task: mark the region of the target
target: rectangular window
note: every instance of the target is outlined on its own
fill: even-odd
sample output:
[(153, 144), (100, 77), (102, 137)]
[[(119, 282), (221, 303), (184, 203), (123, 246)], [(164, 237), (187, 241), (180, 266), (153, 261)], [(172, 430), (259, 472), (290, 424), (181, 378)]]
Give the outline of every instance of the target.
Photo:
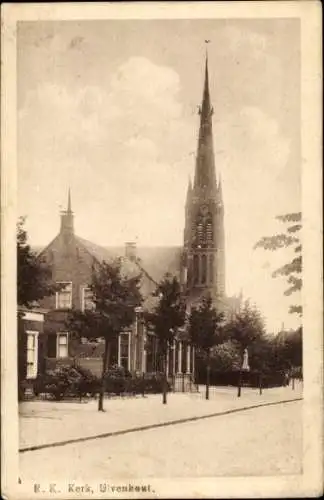
[(93, 293), (89, 287), (84, 286), (83, 288), (82, 286), (81, 297), (81, 309), (82, 311), (93, 310), (95, 309), (95, 305), (93, 299)]
[(118, 365), (123, 367), (128, 370), (130, 369), (130, 335), (128, 332), (124, 332), (119, 335), (118, 350)]
[(193, 274), (194, 284), (198, 284), (199, 280), (199, 259), (198, 255), (194, 255), (193, 260)]
[(64, 286), (61, 290), (56, 293), (56, 309), (71, 309), (72, 307), (72, 282), (60, 282), (57, 284), (63, 284)]
[(68, 357), (68, 333), (58, 333), (57, 336), (57, 358), (64, 358)]
[(27, 372), (26, 377), (27, 379), (36, 378), (37, 376), (38, 353), (38, 332), (27, 331)]

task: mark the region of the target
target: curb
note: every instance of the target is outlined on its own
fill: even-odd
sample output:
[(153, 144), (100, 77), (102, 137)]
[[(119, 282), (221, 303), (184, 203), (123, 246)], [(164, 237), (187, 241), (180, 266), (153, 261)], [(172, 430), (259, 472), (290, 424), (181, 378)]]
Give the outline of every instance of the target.
[(158, 428), (201, 420), (209, 418), (231, 414), (267, 406), (271, 406), (304, 400), (301, 396), (293, 399), (276, 401), (274, 402), (261, 403), (253, 405), (222, 411), (200, 416), (182, 418), (182, 419), (173, 420), (155, 424), (150, 424), (143, 426), (103, 433), (95, 435), (77, 438), (39, 445), (25, 447), (18, 450), (21, 453), (55, 447), (63, 446), (79, 442), (83, 442), (103, 438), (111, 437)]

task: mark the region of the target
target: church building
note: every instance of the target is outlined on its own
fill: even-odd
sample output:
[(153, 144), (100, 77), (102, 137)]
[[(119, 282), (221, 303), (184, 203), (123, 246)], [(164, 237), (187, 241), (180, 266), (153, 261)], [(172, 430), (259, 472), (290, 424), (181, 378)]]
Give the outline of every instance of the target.
[[(189, 313), (191, 305), (199, 303), (203, 295), (210, 294), (215, 304), (226, 312), (240, 307), (241, 297), (225, 297), (225, 262), (224, 207), (221, 178), (216, 176), (212, 123), (213, 110), (209, 89), (208, 58), (206, 54), (202, 103), (199, 109), (199, 134), (193, 183), (189, 181), (185, 206), (184, 240), (183, 247), (137, 247), (135, 243), (126, 243), (124, 248), (116, 247), (103, 248), (80, 237), (75, 234), (70, 191), (66, 211), (61, 212), (61, 225), (59, 233), (49, 245), (38, 254), (51, 267), (53, 280), (65, 286), (53, 296), (44, 298), (40, 305), (46, 311), (43, 332), (38, 336), (40, 340), (38, 349), (39, 365), (46, 369), (76, 359), (85, 367), (99, 375), (102, 366), (103, 342), (90, 343), (83, 339), (76, 341), (67, 329), (66, 320), (72, 308), (83, 310), (93, 307), (90, 286), (93, 266), (117, 257), (122, 257), (123, 269), (128, 276), (142, 274), (141, 292), (144, 298), (143, 308), (134, 309), (134, 323), (127, 331), (121, 332), (112, 354), (112, 362), (123, 366), (132, 372), (149, 372), (161, 369), (155, 335), (146, 329), (143, 319), (143, 310), (153, 308), (154, 301), (153, 293), (158, 282), (168, 273), (179, 278)], [(173, 377), (178, 374), (192, 380), (195, 368), (195, 353), (183, 330), (169, 349), (167, 360), (168, 376)]]
[(224, 235), (224, 208), (221, 179), (217, 183), (213, 142), (212, 117), (214, 112), (211, 103), (209, 88), (208, 58), (206, 54), (205, 71), (205, 77), (202, 104), (199, 109), (200, 125), (193, 186), (190, 179), (188, 186), (185, 209), (185, 219), (182, 273), (181, 273), (184, 292), (187, 298), (188, 306), (199, 301), (202, 295), (209, 293), (213, 299), (214, 303), (223, 308), (225, 307), (225, 258)]

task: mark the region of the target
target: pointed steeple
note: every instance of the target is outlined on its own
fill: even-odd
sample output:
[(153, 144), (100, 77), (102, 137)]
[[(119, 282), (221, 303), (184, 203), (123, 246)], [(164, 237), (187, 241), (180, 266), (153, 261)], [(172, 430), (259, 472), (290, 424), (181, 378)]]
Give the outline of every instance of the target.
[(67, 210), (61, 212), (61, 233), (68, 234), (72, 235), (74, 232), (74, 218), (73, 213), (71, 207), (71, 191), (69, 187), (68, 193), (68, 197)]
[(71, 206), (71, 191), (69, 187), (68, 194), (68, 202), (67, 211), (68, 213), (72, 213)]
[(192, 185), (191, 178), (189, 175), (188, 184), (186, 199), (186, 206), (188, 207), (190, 205), (192, 197)]
[(213, 109), (211, 105), (209, 87), (208, 56), (206, 51), (205, 72), (205, 79), (204, 84), (202, 104), (199, 110), (200, 120), (200, 124), (198, 144), (196, 160), (196, 165), (194, 183), (194, 190), (201, 189), (208, 195), (214, 195), (216, 192), (216, 181), (215, 164), (213, 142), (212, 121)]
[(219, 177), (218, 186), (218, 200), (222, 203), (223, 203), (223, 199), (222, 182), (222, 178), (220, 173)]

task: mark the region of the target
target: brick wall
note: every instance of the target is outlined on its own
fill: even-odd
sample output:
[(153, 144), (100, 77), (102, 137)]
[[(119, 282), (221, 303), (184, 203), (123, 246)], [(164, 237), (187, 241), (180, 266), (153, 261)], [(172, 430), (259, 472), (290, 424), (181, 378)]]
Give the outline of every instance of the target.
[[(79, 244), (73, 234), (67, 237), (63, 234), (59, 234), (47, 248), (42, 252), (41, 256), (51, 267), (53, 280), (57, 282), (62, 281), (72, 282), (72, 299), (73, 307), (81, 309), (81, 295), (82, 287), (88, 285), (91, 281), (92, 271), (92, 267), (94, 263), (94, 259), (83, 246)], [(45, 308), (52, 310), (56, 308), (56, 298), (54, 296), (44, 298), (41, 305)]]

